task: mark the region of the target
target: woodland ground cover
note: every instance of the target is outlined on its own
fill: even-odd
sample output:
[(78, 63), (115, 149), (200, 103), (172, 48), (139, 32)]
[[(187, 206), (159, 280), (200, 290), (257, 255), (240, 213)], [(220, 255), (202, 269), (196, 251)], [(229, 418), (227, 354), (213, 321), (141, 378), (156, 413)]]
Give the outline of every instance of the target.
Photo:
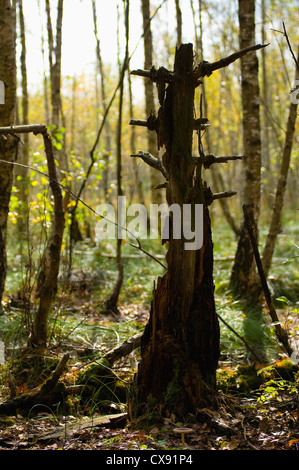
[[(211, 450), (275, 449), (296, 450), (299, 444), (298, 419), (298, 386), (296, 377), (297, 365), (287, 360), (276, 341), (274, 330), (265, 307), (263, 347), (269, 362), (255, 366), (250, 364), (250, 354), (242, 340), (245, 328), (249, 328), (246, 338), (254, 339), (257, 326), (252, 319), (250, 325), (246, 324), (246, 314), (241, 301), (235, 300), (229, 293), (229, 275), (235, 247), (234, 237), (224, 223), (220, 224), (218, 215), (211, 213), (214, 220), (214, 274), (217, 311), (224, 323), (220, 321), (221, 333), (221, 354), (218, 371), (219, 407), (217, 411), (203, 408), (197, 417), (188, 416), (185, 423), (179, 422), (173, 412), (162, 422), (156, 423), (147, 415), (137, 430), (130, 409), (130, 392), (139, 359), (138, 348), (115, 364), (113, 370), (126, 389), (125, 398), (113, 397), (95, 397), (82, 404), (80, 393), (71, 397), (68, 411), (58, 407), (34, 409), (25, 417), (21, 411), (14, 416), (1, 418), (0, 449), (92, 449), (96, 450), (183, 449), (180, 437), (172, 431), (178, 425), (188, 425), (194, 431), (186, 438), (188, 448)], [(76, 243), (71, 285), (66, 290), (63, 275), (60, 276), (57, 297), (53, 305), (49, 327), (51, 333), (49, 347), (43, 359), (42, 374), (38, 373), (31, 360), (30, 350), (18, 364), (19, 351), (26, 345), (26, 332), (34, 307), (34, 298), (26, 302), (25, 291), (31, 288), (25, 266), (20, 268), (19, 245), (11, 241), (9, 251), (9, 271), (6, 294), (3, 300), (0, 318), (2, 337), (6, 345), (6, 364), (1, 366), (1, 402), (12, 393), (8, 377), (13, 376), (16, 395), (27, 392), (46, 380), (64, 352), (70, 352), (69, 364), (61, 379), (68, 385), (76, 385), (79, 374), (90, 364), (96, 363), (105, 353), (135, 334), (143, 331), (148, 318), (154, 280), (163, 273), (163, 268), (128, 245), (124, 244), (125, 278), (119, 302), (119, 314), (103, 313), (101, 305), (117, 277), (113, 245), (95, 244), (88, 240)], [(298, 340), (299, 328), (298, 319), (299, 303), (297, 257), (299, 252), (296, 243), (298, 228), (296, 222), (288, 219), (279, 236), (269, 282), (275, 305), (281, 321), (287, 329), (293, 344)], [(155, 241), (144, 241), (148, 250), (162, 256), (165, 249)], [(36, 254), (31, 253), (32, 261)]]

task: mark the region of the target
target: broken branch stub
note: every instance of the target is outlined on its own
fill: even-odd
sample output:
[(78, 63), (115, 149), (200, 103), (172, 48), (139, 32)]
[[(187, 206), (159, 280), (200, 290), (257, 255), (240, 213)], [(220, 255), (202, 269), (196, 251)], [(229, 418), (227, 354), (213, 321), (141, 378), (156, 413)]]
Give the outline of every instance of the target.
[(145, 152), (139, 151), (138, 154), (131, 154), (131, 157), (140, 158), (146, 163), (150, 166), (154, 168), (162, 173), (166, 180), (168, 180), (168, 175), (166, 170), (163, 165), (161, 160), (160, 159), (155, 157), (148, 152)]
[(204, 156), (203, 161), (204, 168), (206, 169), (210, 168), (211, 165), (217, 163), (226, 163), (229, 161), (237, 160), (241, 160), (246, 157), (242, 156), (233, 155), (231, 156), (214, 156), (213, 154), (209, 154)]
[(245, 55), (250, 52), (261, 49), (268, 46), (270, 44), (263, 44), (265, 45), (257, 44), (259, 45), (250, 46), (246, 48), (239, 50), (228, 56), (212, 63), (206, 62), (208, 61), (203, 61), (194, 69), (193, 73), (193, 77), (195, 85), (198, 86), (198, 79), (206, 76), (210, 76), (213, 72), (222, 68), (226, 67), (237, 60)]

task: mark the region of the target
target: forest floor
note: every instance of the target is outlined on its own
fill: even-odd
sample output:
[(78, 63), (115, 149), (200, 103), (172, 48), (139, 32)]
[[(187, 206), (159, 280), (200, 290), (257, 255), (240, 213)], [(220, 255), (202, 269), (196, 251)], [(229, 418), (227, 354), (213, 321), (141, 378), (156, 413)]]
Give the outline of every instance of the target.
[[(219, 366), (220, 384), (239, 382), (239, 390), (233, 386), (234, 392), (219, 392), (219, 406), (218, 410), (201, 409), (196, 417), (189, 415), (184, 422), (179, 422), (174, 413), (158, 424), (147, 422), (137, 423), (130, 420), (127, 403), (109, 403), (99, 409), (88, 407), (84, 411), (75, 403), (73, 411), (64, 415), (44, 407), (25, 416), (18, 409), (14, 416), (0, 416), (0, 450), (93, 450), (120, 451), (151, 450), (156, 452), (170, 450), (182, 451), (203, 450), (299, 450), (299, 439), (298, 388), (293, 374), (270, 379), (258, 386), (254, 385), (253, 390), (242, 387), (241, 374), (234, 375), (239, 368), (226, 358)], [(104, 329), (115, 324), (115, 332), (123, 322), (128, 323), (128, 316), (137, 324), (141, 325), (145, 323), (147, 312), (140, 307), (129, 311), (127, 306), (120, 310), (121, 314), (118, 319), (113, 317), (100, 320), (96, 317), (91, 320)], [(62, 380), (67, 383), (71, 383), (77, 372), (82, 366), (82, 351), (80, 347), (71, 359), (67, 371)], [(116, 368), (118, 375), (125, 377), (132, 376), (132, 355), (120, 362)], [(187, 436), (183, 447), (180, 435), (174, 432), (175, 427), (186, 426), (193, 431)], [(20, 386), (17, 393), (24, 393), (28, 388)], [(274, 362), (283, 364), (284, 360)], [(56, 356), (61, 357), (61, 350)], [(266, 371), (272, 367), (268, 365)]]
[[(299, 450), (299, 409), (297, 365), (288, 361), (277, 344), (271, 323), (264, 307), (265, 322), (263, 326), (268, 363), (251, 366), (246, 348), (239, 337), (244, 335), (245, 322), (255, 339), (257, 326), (239, 302), (231, 297), (228, 287), (234, 244), (227, 250), (226, 234), (222, 229), (215, 239), (215, 291), (217, 311), (233, 330), (221, 323), (221, 354), (218, 371), (219, 405), (217, 410), (199, 409), (197, 416), (186, 416), (183, 423), (172, 412), (160, 422), (142, 421), (134, 422), (127, 402), (119, 400), (104, 401), (98, 406), (93, 402), (83, 409), (79, 397), (72, 398), (72, 408), (67, 412), (45, 406), (33, 409), (25, 415), (20, 409), (10, 416), (0, 416), (0, 450), (86, 450), (127, 451), (150, 450), (157, 451), (180, 450)], [(164, 271), (156, 264), (142, 258), (127, 258), (124, 285), (120, 300), (119, 315), (103, 315), (99, 307), (100, 301), (110, 292), (116, 278), (115, 259), (105, 256), (97, 247), (83, 246), (77, 246), (72, 291), (61, 290), (55, 302), (49, 326), (51, 347), (46, 353), (43, 379), (47, 378), (64, 353), (71, 352), (67, 367), (60, 380), (67, 385), (74, 385), (81, 370), (127, 339), (142, 331), (147, 322), (153, 282)], [(16, 396), (26, 393), (36, 385), (27, 380), (34, 371), (30, 358), (18, 365), (18, 351), (27, 343), (26, 326), (30, 324), (32, 312), (20, 299), (19, 259), (14, 252), (9, 259), (8, 292), (2, 303), (0, 318), (0, 331), (7, 347), (8, 360), (0, 369), (0, 403), (9, 398), (11, 391), (9, 380), (12, 371), (16, 382)], [(281, 235), (269, 282), (280, 320), (287, 329), (291, 339), (298, 345), (299, 319), (298, 272), (295, 261), (299, 248), (287, 240), (295, 240), (295, 228), (290, 233)], [(113, 365), (113, 370), (129, 389), (138, 363), (139, 353), (138, 349)], [(186, 447), (182, 445), (181, 436), (173, 430), (184, 425), (193, 430), (186, 437)], [(11, 370), (11, 357), (16, 365)], [(286, 366), (277, 369), (277, 365)]]

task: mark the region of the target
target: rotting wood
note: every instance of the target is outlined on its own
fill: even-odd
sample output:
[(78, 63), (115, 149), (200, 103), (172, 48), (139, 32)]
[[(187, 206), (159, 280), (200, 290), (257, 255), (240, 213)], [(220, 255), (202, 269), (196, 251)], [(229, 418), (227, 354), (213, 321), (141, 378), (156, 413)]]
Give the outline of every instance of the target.
[(123, 357), (128, 355), (129, 354), (135, 349), (139, 348), (141, 344), (141, 340), (143, 333), (139, 333), (128, 339), (108, 352), (104, 355), (104, 358), (108, 360), (108, 361), (111, 366), (118, 360)]
[(66, 440), (78, 432), (96, 427), (120, 428), (125, 426), (128, 417), (127, 413), (119, 413), (117, 414), (113, 414), (101, 416), (97, 416), (87, 420), (80, 419), (70, 424), (66, 424), (64, 428), (59, 427), (59, 428), (53, 431), (45, 433), (38, 437), (38, 441), (45, 441), (60, 440), (66, 438)]
[[(158, 149), (166, 148), (161, 161), (168, 175), (166, 198), (168, 204), (190, 205), (194, 208), (196, 204), (202, 204), (204, 209), (203, 230), (203, 243), (200, 250), (184, 250), (184, 237), (178, 240), (171, 234), (169, 238), (169, 248), (166, 256), (167, 270), (163, 277), (159, 277), (154, 291), (149, 321), (145, 328), (141, 343), (141, 360), (139, 364), (136, 384), (138, 391), (134, 405), (137, 420), (139, 414), (144, 412), (144, 404), (149, 407), (149, 396), (155, 404), (155, 409), (170, 411), (175, 410), (176, 414), (181, 415), (198, 410), (202, 403), (214, 397), (208, 393), (216, 386), (216, 371), (219, 354), (219, 328), (215, 305), (213, 279), (213, 247), (208, 205), (214, 200), (235, 195), (235, 191), (225, 191), (214, 194), (203, 180), (202, 172), (206, 156), (203, 149), (201, 132), (208, 123), (205, 117), (200, 123), (194, 121), (194, 90), (201, 82), (199, 78), (210, 75), (213, 71), (228, 65), (251, 51), (266, 47), (262, 45), (248, 47), (212, 64), (203, 62), (193, 69), (193, 51), (192, 44), (182, 44), (176, 51), (173, 73), (165, 69), (137, 70), (130, 73), (148, 78), (157, 84), (160, 107), (153, 128), (157, 135), (157, 143)], [(193, 127), (197, 129), (199, 158), (194, 158), (192, 154)], [(217, 163), (240, 159), (240, 156), (220, 157), (219, 161), (214, 157), (206, 159), (208, 168), (212, 163)], [(141, 126), (148, 127), (148, 121), (144, 121)], [(137, 120), (130, 123), (139, 125)]]

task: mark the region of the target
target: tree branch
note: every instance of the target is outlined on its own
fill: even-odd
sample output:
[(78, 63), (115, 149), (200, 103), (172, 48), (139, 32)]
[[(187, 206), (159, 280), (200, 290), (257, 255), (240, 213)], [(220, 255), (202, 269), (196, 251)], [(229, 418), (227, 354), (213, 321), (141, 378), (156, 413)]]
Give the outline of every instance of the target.
[(269, 313), (275, 328), (276, 335), (278, 339), (282, 345), (289, 357), (293, 351), (290, 345), (288, 340), (288, 336), (286, 330), (282, 327), (278, 317), (277, 313), (273, 304), (271, 294), (268, 285), (266, 277), (264, 272), (262, 263), (258, 249), (257, 241), (254, 232), (252, 221), (252, 217), (246, 205), (243, 205), (243, 210), (245, 221), (248, 231), (250, 238), (251, 243), (254, 254), (257, 267), (265, 298), (268, 307)]
[(217, 193), (213, 193), (211, 189), (209, 187), (205, 186), (204, 189), (205, 200), (207, 205), (211, 205), (212, 204), (214, 200), (230, 197), (231, 197), (237, 194), (237, 192), (235, 191), (230, 190)]
[(160, 159), (155, 157), (148, 152), (145, 152), (139, 151), (138, 154), (131, 154), (131, 157), (136, 157), (140, 158), (146, 163), (150, 166), (154, 168), (162, 173), (166, 180), (168, 180), (168, 174), (162, 163)]
[(295, 55), (291, 46), (287, 32), (285, 27), (285, 23), (283, 22), (282, 21), (283, 27), (284, 33), (283, 33), (285, 37), (290, 51), (297, 68), (299, 71), (299, 64), (297, 59)]
[(203, 159), (203, 165), (205, 169), (211, 168), (210, 167), (211, 165), (217, 163), (227, 163), (228, 161), (239, 160), (240, 160), (246, 157), (242, 156), (238, 156), (236, 155), (228, 156), (215, 156), (211, 154), (207, 155), (206, 154), (204, 158)]
[(4, 127), (0, 127), (0, 134), (3, 135), (11, 135), (23, 133), (28, 133), (32, 132), (35, 135), (39, 134), (47, 133), (47, 129), (45, 125), (41, 124), (35, 124), (33, 125), (24, 125), (16, 126)]
[(129, 354), (135, 349), (139, 348), (141, 344), (141, 339), (143, 335), (143, 333), (139, 333), (126, 340), (122, 343), (111, 350), (104, 355), (104, 358), (107, 359), (111, 367), (117, 361), (121, 358), (128, 355)]
[(218, 193), (214, 193), (213, 196), (213, 200), (221, 199), (222, 198), (231, 197), (237, 194), (237, 192), (235, 191), (230, 190), (226, 191)]
[(250, 52), (261, 49), (269, 45), (267, 44), (263, 45), (259, 44), (258, 45), (250, 46), (246, 48), (240, 50), (226, 57), (212, 63), (205, 61), (201, 62), (193, 71), (193, 77), (195, 81), (202, 77), (206, 76), (210, 76), (214, 71), (225, 67), (229, 65), (245, 55)]

